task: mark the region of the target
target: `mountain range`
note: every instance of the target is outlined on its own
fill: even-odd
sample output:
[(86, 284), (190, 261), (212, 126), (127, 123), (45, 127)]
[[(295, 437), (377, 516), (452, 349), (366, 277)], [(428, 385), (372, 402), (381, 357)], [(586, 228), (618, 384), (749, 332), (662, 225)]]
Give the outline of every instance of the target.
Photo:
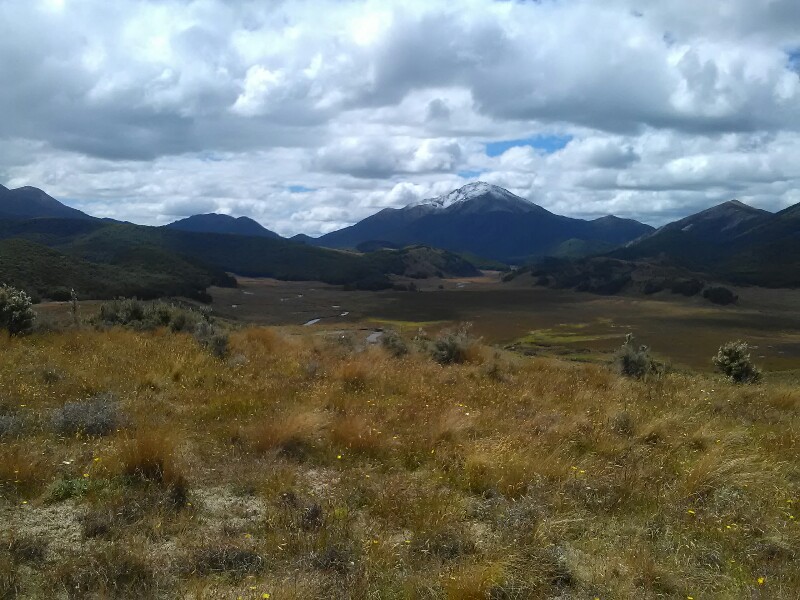
[[(470, 276), (478, 274), (476, 267), (464, 258), (444, 250), (417, 246), (376, 251), (366, 254), (316, 247), (287, 240), (260, 228), (257, 235), (241, 235), (231, 231), (230, 226), (254, 228), (248, 221), (216, 215), (198, 222), (218, 228), (217, 232), (185, 231), (180, 227), (151, 227), (94, 218), (63, 205), (40, 190), (21, 188), (24, 193), (3, 188), (0, 194), (0, 282), (20, 287), (41, 298), (65, 299), (72, 287), (83, 298), (184, 296), (206, 301), (211, 299), (206, 290), (211, 286), (235, 286), (237, 281), (227, 273), (290, 280), (313, 280), (360, 289), (384, 289), (394, 285), (391, 277)], [(32, 199), (25, 211), (19, 199), (22, 194)], [(190, 219), (190, 227), (199, 221)]]
[(771, 287), (800, 286), (800, 203), (773, 214), (750, 206), (736, 200), (731, 200), (664, 226), (609, 253), (610, 257), (628, 260), (668, 260), (673, 264), (697, 271), (712, 274), (734, 283), (761, 285)]
[(610, 249), (653, 231), (652, 227), (632, 220), (609, 216), (589, 221), (557, 215), (502, 188), (482, 182), (468, 184), (445, 195), (411, 204), (399, 209), (387, 208), (351, 226), (315, 239), (304, 238), (306, 243), (333, 248), (355, 248), (367, 242), (380, 241), (395, 245), (424, 244), (460, 253), (468, 253), (509, 263), (522, 263), (534, 257), (561, 253), (565, 245), (575, 252), (578, 247), (590, 249)]
[(450, 193), (395, 209), (384, 209), (354, 225), (317, 238), (301, 235), (287, 241), (250, 218), (216, 214), (196, 215), (158, 228), (100, 219), (64, 205), (37, 188), (27, 187), (11, 190), (0, 185), (0, 281), (21, 285), (44, 297), (63, 296), (65, 289), (77, 286), (83, 297), (183, 295), (207, 300), (206, 288), (212, 285), (236, 285), (228, 273), (293, 280), (316, 280), (368, 290), (391, 287), (394, 274), (409, 277), (472, 275), (480, 268), (503, 268), (500, 263), (519, 264), (551, 255), (571, 259), (553, 264), (566, 269), (568, 281), (585, 281), (587, 268), (594, 283), (613, 261), (616, 274), (646, 264), (700, 274), (725, 281), (768, 286), (800, 286), (800, 204), (774, 214), (733, 200), (656, 229), (635, 221), (609, 216), (587, 221), (556, 215), (497, 186), (479, 182), (462, 187)]

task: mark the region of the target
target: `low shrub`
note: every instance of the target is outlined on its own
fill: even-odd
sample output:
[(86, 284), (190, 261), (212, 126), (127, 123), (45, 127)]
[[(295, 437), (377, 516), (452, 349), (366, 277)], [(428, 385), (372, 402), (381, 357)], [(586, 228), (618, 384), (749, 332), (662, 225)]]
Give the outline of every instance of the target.
[(736, 383), (756, 383), (762, 378), (762, 373), (752, 362), (748, 351), (749, 347), (747, 343), (740, 340), (724, 343), (720, 348), (717, 354), (713, 357), (712, 361), (716, 368), (720, 371), (730, 380)]
[(382, 347), (393, 356), (398, 358), (406, 355), (409, 351), (408, 346), (403, 338), (396, 331), (390, 330), (385, 332), (381, 339)]
[(651, 295), (663, 291), (665, 285), (663, 281), (652, 280), (648, 280), (643, 284), (642, 291), (645, 295)]
[(649, 347), (645, 345), (637, 345), (633, 334), (627, 334), (625, 341), (622, 346), (618, 349), (614, 356), (613, 363), (617, 371), (622, 375), (637, 379), (641, 379), (649, 376), (661, 374), (664, 369), (663, 365), (651, 357)]
[(19, 435), (24, 430), (24, 420), (19, 416), (15, 414), (3, 414), (0, 411), (0, 439)]
[(0, 329), (4, 329), (12, 335), (22, 335), (28, 333), (32, 330), (35, 318), (35, 314), (32, 308), (32, 300), (25, 292), (7, 285), (0, 285)]
[(81, 498), (87, 494), (92, 482), (85, 478), (61, 478), (51, 483), (45, 494), (45, 502), (50, 503), (62, 502), (74, 498)]
[(716, 304), (722, 305), (726, 305), (738, 302), (738, 296), (733, 293), (730, 289), (723, 287), (711, 287), (704, 290), (703, 297)]
[(432, 342), (429, 348), (429, 352), (432, 358), (441, 365), (455, 364), (461, 364), (467, 362), (474, 354), (474, 350), (477, 344), (477, 340), (469, 335), (469, 325), (464, 325), (457, 330), (444, 332)]
[(84, 401), (69, 402), (54, 411), (51, 420), (53, 429), (61, 435), (70, 436), (78, 434), (94, 436), (103, 436), (111, 434), (122, 425), (117, 403), (111, 394), (101, 394)]
[(58, 302), (63, 302), (70, 301), (71, 297), (70, 289), (60, 286), (51, 289), (48, 293), (50, 300)]
[(703, 281), (696, 279), (689, 279), (685, 280), (677, 280), (669, 282), (670, 291), (674, 294), (680, 294), (689, 297), (697, 295), (704, 288), (705, 284)]
[(96, 324), (102, 326), (120, 326), (127, 327), (137, 330), (150, 330), (162, 327), (167, 327), (176, 332), (193, 330), (200, 323), (206, 320), (207, 316), (197, 311), (161, 301), (153, 302), (145, 302), (135, 299), (117, 299), (102, 304), (98, 315), (95, 320)]
[(195, 339), (215, 357), (221, 359), (227, 357), (229, 352), (229, 335), (205, 320), (196, 325), (194, 332)]

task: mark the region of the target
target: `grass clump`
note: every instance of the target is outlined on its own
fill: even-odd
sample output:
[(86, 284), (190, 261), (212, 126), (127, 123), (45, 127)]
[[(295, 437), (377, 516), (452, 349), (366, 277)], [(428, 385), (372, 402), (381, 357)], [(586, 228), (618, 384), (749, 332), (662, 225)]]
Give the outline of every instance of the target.
[(55, 567), (52, 577), (70, 599), (76, 599), (93, 597), (112, 598), (152, 598), (159, 583), (156, 571), (146, 558), (136, 552), (118, 545), (111, 545), (104, 548), (60, 564)]
[(716, 355), (712, 358), (713, 365), (730, 380), (736, 383), (756, 383), (761, 380), (762, 374), (760, 370), (755, 366), (750, 357), (749, 350), (749, 346), (745, 341), (738, 340), (723, 344)]
[(311, 554), (311, 562), (312, 566), (320, 571), (344, 575), (351, 571), (355, 566), (356, 556), (352, 549), (347, 545), (342, 543), (331, 542), (321, 549)]
[(22, 589), (22, 585), (18, 567), (10, 556), (6, 553), (0, 553), (0, 600), (14, 600), (21, 597)]
[(53, 412), (51, 419), (53, 429), (59, 434), (65, 436), (83, 435), (92, 436), (108, 436), (123, 424), (118, 408), (117, 403), (111, 394), (101, 394), (83, 401), (68, 402)]
[(303, 461), (313, 449), (315, 439), (322, 426), (323, 418), (319, 413), (292, 413), (284, 416), (268, 418), (254, 424), (243, 431), (242, 436), (247, 442), (250, 449), (259, 454), (271, 451), (277, 451), (279, 455)]
[(40, 563), (44, 561), (47, 548), (47, 541), (30, 535), (12, 535), (5, 543), (6, 549), (14, 561), (21, 563)]
[(263, 558), (258, 553), (251, 549), (229, 544), (200, 547), (193, 552), (191, 559), (191, 573), (199, 575), (205, 575), (229, 573), (240, 576), (257, 573), (263, 570), (265, 563)]
[(140, 433), (135, 438), (124, 441), (116, 458), (119, 462), (121, 474), (133, 480), (169, 484), (182, 481), (182, 476), (176, 466), (174, 459), (174, 448), (172, 442), (165, 436), (155, 433)]

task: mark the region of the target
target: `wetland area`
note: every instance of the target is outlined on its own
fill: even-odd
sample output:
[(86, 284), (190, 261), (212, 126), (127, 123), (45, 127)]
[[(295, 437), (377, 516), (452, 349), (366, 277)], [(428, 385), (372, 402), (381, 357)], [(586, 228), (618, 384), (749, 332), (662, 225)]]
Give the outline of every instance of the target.
[(525, 281), (502, 283), (498, 273), (488, 272), (480, 278), (417, 281), (418, 292), (383, 291), (379, 292), (352, 291), (314, 282), (286, 282), (267, 279), (239, 279), (239, 288), (212, 288), (214, 314), (245, 323), (313, 328), (321, 333), (348, 330), (365, 330), (365, 336), (377, 329), (397, 329), (409, 334), (420, 328), (429, 333), (471, 322), (472, 332), (490, 344), (530, 354), (557, 355), (580, 361), (605, 362), (629, 332), (676, 368), (711, 370), (711, 357), (723, 342), (741, 338), (753, 346), (752, 357), (772, 374), (795, 379), (800, 371), (800, 291), (757, 288), (738, 288), (739, 302), (732, 306), (719, 307), (699, 298), (689, 298), (667, 293), (647, 297), (606, 296), (537, 287)]

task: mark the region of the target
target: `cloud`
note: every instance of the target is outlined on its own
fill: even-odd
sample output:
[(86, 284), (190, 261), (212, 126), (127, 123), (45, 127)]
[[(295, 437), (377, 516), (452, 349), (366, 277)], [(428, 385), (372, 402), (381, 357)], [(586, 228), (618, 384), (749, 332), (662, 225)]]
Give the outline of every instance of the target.
[(461, 147), (457, 141), (444, 139), (425, 139), (419, 140), (404, 137), (384, 138), (370, 137), (366, 138), (350, 137), (340, 139), (318, 151), (315, 166), (320, 170), (347, 174), (360, 178), (381, 179), (397, 174), (421, 174), (454, 171), (459, 165), (463, 152)]
[[(587, 217), (612, 212), (656, 223), (734, 196), (776, 210), (797, 201), (800, 178), (800, 81), (796, 61), (800, 50), (800, 5), (794, 0), (668, 0), (644, 5), (636, 0), (512, 2), (481, 0), (336, 1), (230, 2), (223, 0), (116, 0), (33, 0), (0, 4), (0, 113), (14, 116), (0, 121), (0, 184), (32, 184), (95, 214), (157, 224), (196, 210), (246, 214), (283, 233), (320, 233), (352, 222), (380, 209), (443, 193), (478, 175), (561, 213)], [(557, 139), (564, 142), (535, 150), (526, 141)], [(497, 144), (487, 157), (486, 142)]]

